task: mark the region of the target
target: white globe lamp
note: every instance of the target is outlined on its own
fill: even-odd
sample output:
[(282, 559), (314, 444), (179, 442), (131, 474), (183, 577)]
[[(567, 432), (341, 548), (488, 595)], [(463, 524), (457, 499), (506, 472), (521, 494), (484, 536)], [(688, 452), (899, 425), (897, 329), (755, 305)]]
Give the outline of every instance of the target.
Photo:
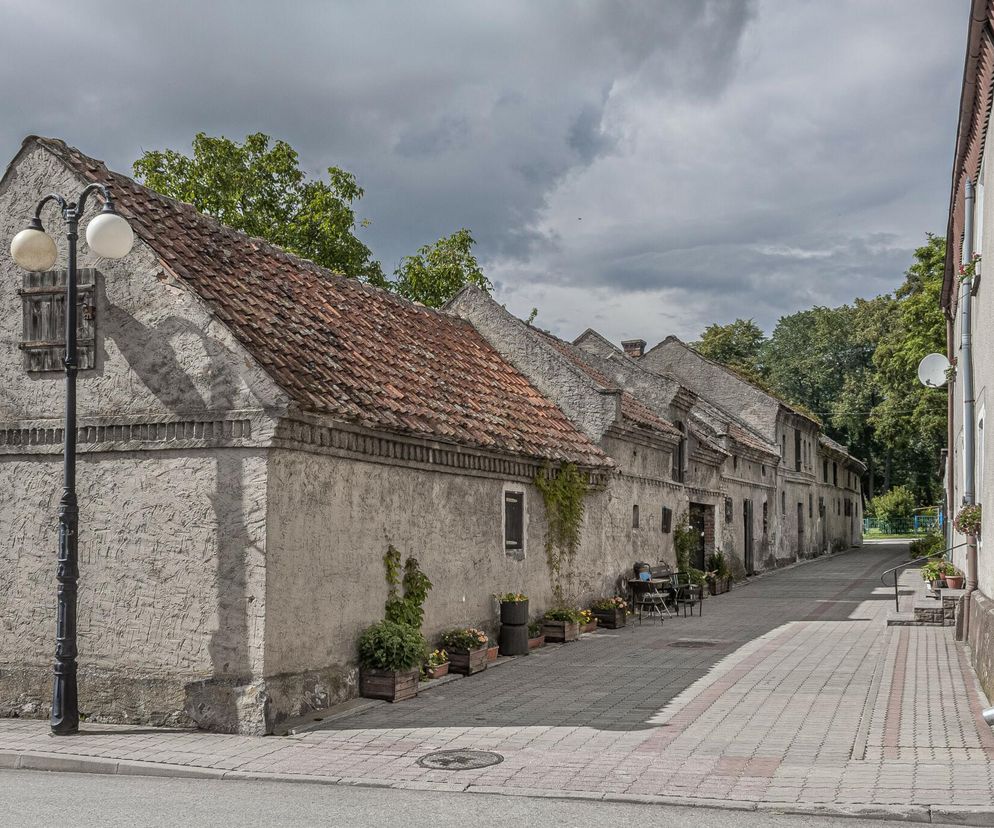
[(25, 270), (33, 272), (41, 272), (51, 269), (57, 258), (57, 251), (55, 242), (45, 231), (38, 217), (34, 217), (28, 227), (16, 234), (11, 243), (10, 250), (13, 259), (18, 266)]
[(124, 257), (131, 251), (134, 240), (134, 234), (128, 222), (115, 211), (112, 204), (108, 201), (101, 212), (89, 222), (86, 231), (86, 241), (91, 251), (101, 257), (111, 259), (118, 259)]

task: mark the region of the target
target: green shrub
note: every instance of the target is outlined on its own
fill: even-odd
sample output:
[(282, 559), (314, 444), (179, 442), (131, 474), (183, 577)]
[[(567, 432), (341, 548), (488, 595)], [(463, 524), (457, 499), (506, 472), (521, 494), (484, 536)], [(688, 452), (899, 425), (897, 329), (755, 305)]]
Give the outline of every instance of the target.
[(945, 549), (945, 541), (942, 535), (932, 532), (915, 539), (910, 545), (910, 555), (912, 559), (939, 554)]
[(876, 519), (890, 523), (901, 520), (907, 520), (913, 517), (916, 504), (914, 493), (909, 489), (903, 486), (896, 486), (887, 492), (872, 499), (870, 503), (870, 510)]
[(529, 638), (536, 638), (541, 635), (543, 626), (542, 621), (537, 620), (529, 623), (528, 626)]
[(721, 580), (727, 578), (730, 573), (725, 555), (721, 552), (715, 552), (708, 556), (705, 565), (708, 574), (717, 579)]
[(363, 631), (358, 640), (359, 663), (365, 668), (398, 671), (410, 670), (424, 662), (427, 651), (426, 642), (418, 630), (408, 625), (385, 620), (375, 624)]

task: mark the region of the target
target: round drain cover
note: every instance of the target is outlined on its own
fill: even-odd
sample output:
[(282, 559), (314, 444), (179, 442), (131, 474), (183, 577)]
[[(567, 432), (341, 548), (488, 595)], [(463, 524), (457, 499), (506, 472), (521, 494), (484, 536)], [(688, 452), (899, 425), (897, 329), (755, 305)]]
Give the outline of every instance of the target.
[(503, 756), (493, 752), (462, 749), (436, 751), (422, 757), (416, 762), (420, 766), (431, 769), (452, 771), (478, 769), (497, 764), (503, 761)]

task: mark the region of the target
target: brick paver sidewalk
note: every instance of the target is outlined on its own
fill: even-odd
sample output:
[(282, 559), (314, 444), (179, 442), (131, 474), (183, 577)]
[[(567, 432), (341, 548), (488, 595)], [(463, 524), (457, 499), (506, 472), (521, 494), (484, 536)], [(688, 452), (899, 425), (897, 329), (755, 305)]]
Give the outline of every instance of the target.
[[(243, 779), (267, 774), (292, 779), (525, 794), (678, 801), (791, 810), (863, 810), (870, 807), (924, 821), (973, 819), (975, 824), (994, 824), (994, 736), (979, 716), (984, 700), (963, 651), (947, 628), (886, 627), (893, 595), (879, 585), (878, 574), (907, 554), (901, 545), (875, 545), (764, 577), (704, 603), (704, 616), (597, 634), (434, 689), (407, 703), (381, 706), (333, 724), (334, 728), (286, 738), (258, 738), (92, 725), (73, 739), (49, 737), (44, 722), (0, 719), (0, 766), (80, 768), (122, 772), (187, 773)], [(442, 771), (421, 768), (416, 761), (430, 751), (463, 747), (499, 752), (503, 762), (480, 770)]]

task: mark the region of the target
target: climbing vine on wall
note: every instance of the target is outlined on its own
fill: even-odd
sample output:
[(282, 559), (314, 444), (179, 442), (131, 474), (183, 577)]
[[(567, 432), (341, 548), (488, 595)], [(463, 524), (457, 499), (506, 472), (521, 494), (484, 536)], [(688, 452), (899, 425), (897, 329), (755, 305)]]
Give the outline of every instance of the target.
[(559, 473), (554, 475), (548, 465), (533, 481), (543, 497), (547, 519), (547, 527), (545, 549), (548, 567), (553, 584), (554, 595), (558, 604), (566, 603), (566, 591), (564, 585), (573, 575), (571, 567), (580, 544), (585, 506), (584, 501), (588, 488), (586, 481), (574, 464), (565, 464), (560, 468)]
[[(431, 580), (421, 571), (417, 558), (409, 557), (405, 561), (402, 575), (400, 552), (390, 544), (383, 558), (388, 586), (388, 594), (385, 606), (385, 614), (386, 620), (411, 627), (420, 630), (424, 617), (423, 605), (432, 586)], [(402, 587), (402, 592), (397, 587)]]

